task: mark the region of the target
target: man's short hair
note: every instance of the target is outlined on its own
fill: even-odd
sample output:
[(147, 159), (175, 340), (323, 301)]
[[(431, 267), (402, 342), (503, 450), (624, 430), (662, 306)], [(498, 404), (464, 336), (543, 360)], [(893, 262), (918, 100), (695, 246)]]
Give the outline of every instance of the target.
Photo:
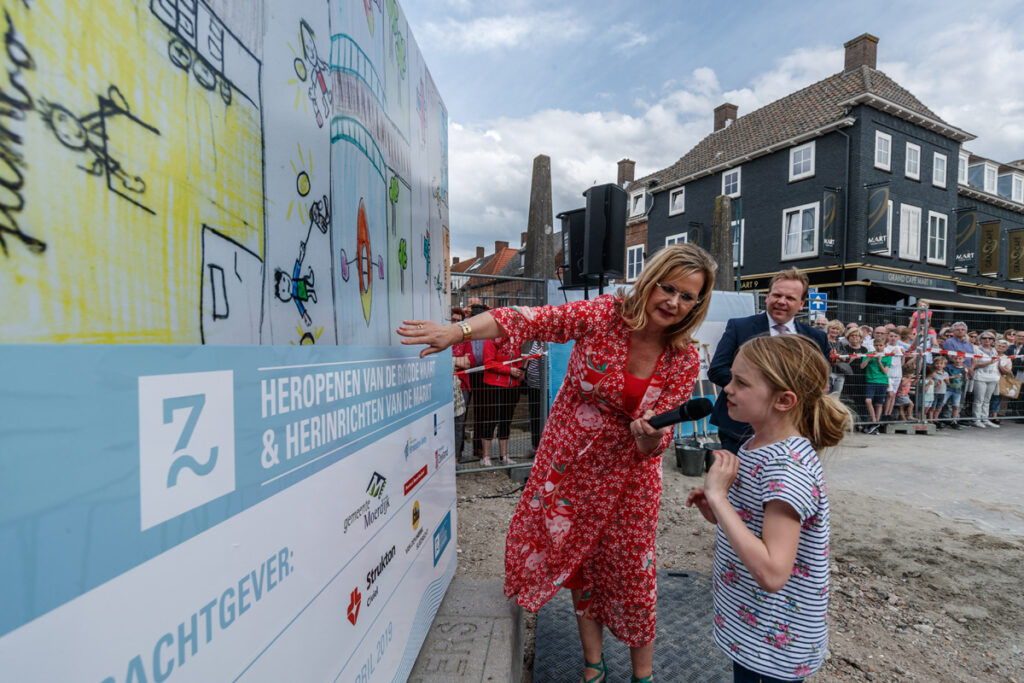
[(802, 283), (802, 294), (801, 299), (806, 300), (809, 287), (809, 280), (806, 274), (795, 268), (792, 268), (776, 273), (770, 281), (768, 291), (770, 292), (775, 283), (780, 280), (794, 280)]
[(961, 328), (967, 329), (968, 327), (966, 323), (962, 321), (958, 321), (958, 322), (953, 323), (952, 328), (963, 327)]

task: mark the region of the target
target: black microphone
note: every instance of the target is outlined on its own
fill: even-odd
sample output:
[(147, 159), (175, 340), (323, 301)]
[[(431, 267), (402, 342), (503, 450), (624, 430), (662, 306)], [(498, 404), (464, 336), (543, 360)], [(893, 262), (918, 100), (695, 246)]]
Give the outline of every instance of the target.
[(653, 428), (660, 429), (684, 421), (697, 421), (709, 415), (713, 409), (713, 404), (711, 400), (702, 397), (690, 400), (678, 407), (666, 412), (652, 416), (648, 421)]

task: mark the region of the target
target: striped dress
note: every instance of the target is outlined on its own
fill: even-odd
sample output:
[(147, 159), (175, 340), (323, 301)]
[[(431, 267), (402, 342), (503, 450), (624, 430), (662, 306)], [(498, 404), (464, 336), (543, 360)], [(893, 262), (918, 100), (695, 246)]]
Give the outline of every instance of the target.
[(753, 533), (761, 537), (765, 503), (771, 500), (783, 500), (796, 510), (802, 523), (799, 545), (790, 579), (779, 592), (772, 594), (761, 589), (741, 562), (721, 529), (717, 532), (714, 561), (714, 637), (716, 642), (732, 659), (753, 671), (778, 678), (791, 680), (806, 677), (820, 668), (826, 655), (828, 638), (827, 610), (829, 587), (829, 507), (822, 469), (816, 453), (809, 441), (801, 436), (752, 450), (739, 449), (740, 470), (727, 498)]

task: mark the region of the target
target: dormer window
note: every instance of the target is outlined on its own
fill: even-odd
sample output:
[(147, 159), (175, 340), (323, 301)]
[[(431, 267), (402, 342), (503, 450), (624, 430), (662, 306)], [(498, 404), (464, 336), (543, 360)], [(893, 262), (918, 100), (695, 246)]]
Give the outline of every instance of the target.
[(790, 149), (789, 180), (791, 182), (814, 176), (815, 172), (815, 141), (810, 142)]
[(741, 166), (724, 172), (722, 176), (722, 194), (734, 198), (740, 197), (741, 191)]
[(986, 163), (984, 166), (984, 181), (983, 190), (988, 193), (995, 194), (997, 193), (997, 167), (994, 165)]
[(963, 185), (968, 185), (968, 177), (969, 155), (965, 153), (961, 153), (959, 156), (958, 173), (958, 184)]
[(633, 191), (630, 195), (630, 203), (629, 216), (630, 218), (637, 217), (644, 215), (646, 208), (647, 193), (645, 189)]
[(1024, 203), (1024, 176), (1015, 174), (1012, 177), (1011, 200), (1018, 203)]

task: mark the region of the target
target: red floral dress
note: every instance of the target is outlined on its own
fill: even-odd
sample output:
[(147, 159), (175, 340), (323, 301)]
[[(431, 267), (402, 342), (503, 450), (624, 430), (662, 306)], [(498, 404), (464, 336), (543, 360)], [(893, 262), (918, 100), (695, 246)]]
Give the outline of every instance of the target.
[(567, 375), (553, 405), (538, 448), (531, 474), (513, 517), (507, 537), (505, 593), (527, 609), (537, 612), (578, 569), (584, 590), (579, 612), (608, 626), (615, 636), (632, 648), (643, 645), (654, 639), (656, 615), (655, 541), (662, 483), (661, 454), (672, 438), (667, 434), (651, 454), (640, 454), (628, 424), (649, 410), (664, 412), (690, 398), (700, 365), (695, 350), (664, 349), (658, 360), (645, 395), (631, 415), (623, 409), (623, 378), (630, 346), (630, 331), (614, 308), (616, 299), (608, 294), (595, 300), (532, 308), (516, 307), (490, 311), (509, 338), (503, 342), (518, 350), (524, 341), (576, 342), (570, 356)]

